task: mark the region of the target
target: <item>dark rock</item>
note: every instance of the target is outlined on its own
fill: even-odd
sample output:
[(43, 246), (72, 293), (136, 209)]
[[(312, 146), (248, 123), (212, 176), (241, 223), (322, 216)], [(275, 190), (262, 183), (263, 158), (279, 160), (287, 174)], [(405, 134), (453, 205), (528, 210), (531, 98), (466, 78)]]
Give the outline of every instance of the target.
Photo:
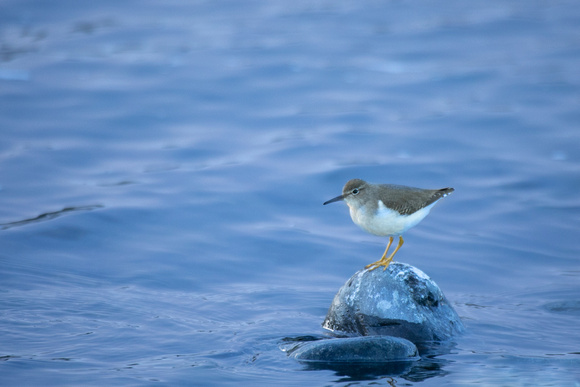
[(385, 271), (381, 268), (371, 271), (365, 269), (355, 273), (337, 293), (323, 323), (324, 328), (335, 331), (366, 336), (380, 335), (402, 337), (415, 343), (446, 340), (463, 330), (463, 325), (459, 317), (435, 282), (420, 270), (407, 264), (392, 262)]
[(307, 343), (294, 350), (290, 355), (300, 361), (308, 362), (343, 363), (377, 363), (401, 361), (413, 361), (418, 359), (418, 351), (415, 345), (409, 341), (401, 338), (385, 336), (381, 336), (371, 337), (366, 337), (337, 338), (320, 340)]

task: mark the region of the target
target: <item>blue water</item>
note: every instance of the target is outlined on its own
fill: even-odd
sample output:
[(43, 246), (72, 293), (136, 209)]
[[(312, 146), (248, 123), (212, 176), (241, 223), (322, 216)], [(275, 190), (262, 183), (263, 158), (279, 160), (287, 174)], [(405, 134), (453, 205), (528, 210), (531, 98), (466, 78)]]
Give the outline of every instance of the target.
[[(399, 385), (580, 385), (580, 379), (580, 98), (579, 3), (572, 1), (394, 1), (376, 2), (296, 1), (94, 2), (5, 0), (0, 14), (0, 385), (71, 385)], [(386, 242), (355, 227), (342, 203), (322, 207), (323, 202), (339, 194), (344, 183), (351, 178), (431, 188), (454, 187), (457, 191), (440, 202), (420, 225), (408, 232), (397, 260), (417, 266), (436, 281), (465, 322), (467, 333), (405, 368), (368, 370), (312, 368), (293, 361), (282, 349), (302, 337), (326, 335), (321, 324), (335, 293), (353, 273), (380, 257)]]

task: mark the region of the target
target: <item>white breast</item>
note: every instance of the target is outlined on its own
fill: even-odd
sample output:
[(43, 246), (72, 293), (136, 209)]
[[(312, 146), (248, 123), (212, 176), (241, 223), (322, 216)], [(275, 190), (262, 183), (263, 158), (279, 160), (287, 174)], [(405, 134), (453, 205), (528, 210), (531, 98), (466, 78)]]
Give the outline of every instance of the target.
[(368, 232), (375, 235), (382, 236), (394, 236), (399, 235), (418, 224), (424, 218), (428, 215), (435, 203), (421, 209), (410, 215), (402, 215), (396, 211), (388, 208), (379, 199), (377, 212), (373, 214), (369, 214), (365, 206), (360, 207), (358, 211), (349, 205), (350, 213), (353, 222)]

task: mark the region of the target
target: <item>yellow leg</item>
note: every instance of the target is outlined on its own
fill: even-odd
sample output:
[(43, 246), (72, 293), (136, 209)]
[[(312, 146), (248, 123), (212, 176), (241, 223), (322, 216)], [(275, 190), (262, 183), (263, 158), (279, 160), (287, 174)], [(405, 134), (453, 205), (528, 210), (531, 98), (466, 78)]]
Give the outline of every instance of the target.
[(402, 236), (399, 236), (399, 242), (397, 246), (386, 261), (386, 264), (384, 270), (386, 270), (386, 268), (390, 263), (393, 259), (394, 256), (404, 243)]
[(368, 269), (374, 266), (375, 266), (372, 270), (376, 268), (379, 265), (384, 262), (387, 256), (388, 251), (393, 241), (393, 236), (389, 237), (389, 241), (387, 246), (380, 260), (377, 261), (366, 266), (365, 265), (365, 269)]
[(390, 254), (388, 258), (385, 258), (388, 250), (393, 240), (393, 237), (390, 237), (390, 239), (386, 249), (385, 252), (380, 260), (371, 264), (367, 265), (365, 268), (370, 270), (371, 271), (379, 267), (380, 266), (384, 266), (384, 271), (392, 261), (394, 256), (404, 243), (402, 236), (399, 236), (399, 242), (397, 246), (394, 251)]
[(393, 236), (389, 237), (389, 242), (384, 252), (384, 253), (381, 258), (380, 261), (383, 261), (385, 258), (390, 247), (392, 243), (394, 238), (392, 237)]

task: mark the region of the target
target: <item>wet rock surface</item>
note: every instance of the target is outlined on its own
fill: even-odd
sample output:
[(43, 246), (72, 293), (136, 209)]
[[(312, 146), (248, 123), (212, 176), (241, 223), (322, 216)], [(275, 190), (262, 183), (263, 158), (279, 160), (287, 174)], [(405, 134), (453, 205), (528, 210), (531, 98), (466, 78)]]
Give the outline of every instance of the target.
[(354, 274), (337, 293), (324, 320), (323, 327), (334, 332), (368, 336), (391, 336), (404, 338), (416, 344), (423, 342), (448, 340), (463, 330), (463, 323), (438, 286), (422, 271), (408, 264), (393, 262), (384, 271), (380, 268), (372, 271), (362, 270)]
[(415, 345), (409, 341), (401, 338), (386, 336), (368, 336), (366, 337), (340, 338), (319, 340), (307, 343), (292, 352), (291, 356), (302, 362), (355, 363), (376, 363), (402, 361), (412, 361), (418, 359), (418, 351)]

